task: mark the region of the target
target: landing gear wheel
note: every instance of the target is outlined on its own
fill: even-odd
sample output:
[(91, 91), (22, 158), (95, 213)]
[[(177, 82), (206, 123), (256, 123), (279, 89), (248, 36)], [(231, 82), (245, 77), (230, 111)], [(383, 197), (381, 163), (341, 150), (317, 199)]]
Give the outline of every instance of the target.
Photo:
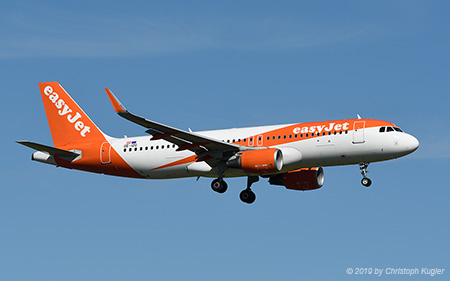
[(368, 162), (361, 162), (359, 165), (363, 179), (361, 181), (362, 185), (366, 187), (369, 187), (372, 183), (372, 181), (368, 178), (366, 176), (368, 172), (368, 170), (367, 169), (370, 163)]
[(216, 192), (220, 193), (224, 193), (227, 189), (227, 183), (221, 179), (214, 179), (211, 184), (211, 188)]
[(363, 178), (361, 181), (362, 185), (366, 187), (370, 187), (370, 186), (372, 183), (372, 181), (368, 178)]
[(252, 204), (255, 201), (256, 197), (255, 193), (249, 189), (245, 189), (240, 193), (240, 197), (241, 201), (248, 204)]

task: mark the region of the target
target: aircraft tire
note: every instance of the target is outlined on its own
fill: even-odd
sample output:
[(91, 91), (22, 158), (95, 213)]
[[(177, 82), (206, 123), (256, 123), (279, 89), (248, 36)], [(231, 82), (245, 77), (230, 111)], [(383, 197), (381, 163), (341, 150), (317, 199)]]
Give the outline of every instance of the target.
[(362, 185), (366, 187), (370, 187), (372, 183), (372, 181), (368, 178), (363, 178), (361, 181)]
[(227, 184), (224, 180), (218, 179), (214, 179), (211, 184), (211, 189), (212, 187), (213, 191), (220, 193), (224, 193), (227, 189)]
[(256, 199), (256, 196), (254, 192), (248, 189), (245, 189), (247, 190), (243, 190), (240, 194), (240, 197), (241, 201), (248, 204), (252, 204)]

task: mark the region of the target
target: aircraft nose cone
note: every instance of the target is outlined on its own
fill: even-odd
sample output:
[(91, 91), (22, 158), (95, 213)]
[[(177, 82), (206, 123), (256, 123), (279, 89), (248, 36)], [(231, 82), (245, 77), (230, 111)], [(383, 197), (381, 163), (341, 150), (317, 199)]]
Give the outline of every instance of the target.
[(407, 135), (407, 138), (405, 142), (406, 150), (410, 153), (411, 153), (418, 149), (419, 145), (419, 143), (418, 139), (411, 135)]

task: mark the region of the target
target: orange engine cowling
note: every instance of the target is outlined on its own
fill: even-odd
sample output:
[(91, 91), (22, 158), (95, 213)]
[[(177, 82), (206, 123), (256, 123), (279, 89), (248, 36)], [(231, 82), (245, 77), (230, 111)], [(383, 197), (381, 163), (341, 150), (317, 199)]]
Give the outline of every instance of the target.
[(250, 150), (238, 153), (232, 157), (227, 161), (227, 166), (230, 168), (236, 168), (241, 169), (250, 174), (258, 174), (258, 175), (271, 173), (275, 173), (281, 170), (283, 165), (283, 159), (281, 150), (273, 148), (267, 148), (269, 149)]
[(324, 180), (324, 174), (322, 166), (317, 168), (309, 168), (297, 170), (286, 173), (273, 176), (269, 178), (269, 183), (273, 185), (284, 185), (287, 189), (298, 190), (313, 190), (322, 187)]

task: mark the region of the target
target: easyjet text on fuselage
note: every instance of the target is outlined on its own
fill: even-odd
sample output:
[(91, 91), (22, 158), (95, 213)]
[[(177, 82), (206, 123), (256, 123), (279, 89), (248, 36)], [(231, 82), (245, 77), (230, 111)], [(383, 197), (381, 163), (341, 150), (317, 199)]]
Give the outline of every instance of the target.
[(330, 122), (329, 124), (323, 125), (306, 126), (302, 127), (297, 127), (293, 129), (293, 133), (295, 134), (304, 133), (318, 133), (334, 131), (348, 130), (349, 128), (350, 123), (347, 122), (343, 123)]

